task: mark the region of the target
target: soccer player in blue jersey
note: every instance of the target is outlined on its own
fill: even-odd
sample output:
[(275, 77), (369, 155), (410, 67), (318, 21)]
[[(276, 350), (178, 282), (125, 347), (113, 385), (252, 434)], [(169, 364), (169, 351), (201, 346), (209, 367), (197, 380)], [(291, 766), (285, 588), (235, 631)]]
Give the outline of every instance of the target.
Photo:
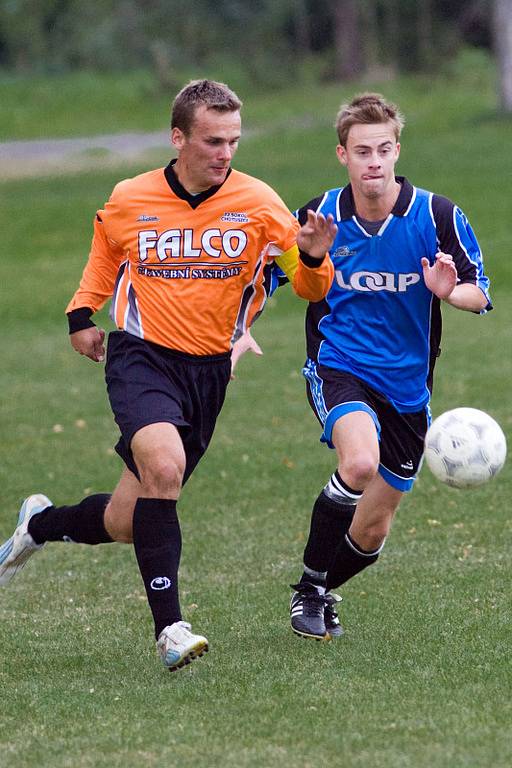
[(403, 119), (397, 107), (376, 94), (367, 93), (342, 106), (335, 121), (339, 139), (337, 157), (348, 173), (348, 185), (322, 193), (298, 211), (298, 220), (303, 223), (309, 210), (333, 216), (339, 230), (330, 252), (336, 275), (327, 297), (308, 306), (306, 319), (307, 359), (304, 369), (309, 402), (322, 427), (321, 440), (336, 450), (338, 466), (313, 505), (309, 537), (304, 551), (304, 570), (291, 599), (291, 628), (299, 635), (325, 641), (343, 633), (335, 610), (338, 597), (330, 592), (378, 560), (403, 493), (411, 491), (423, 452), (424, 438), (430, 419), (429, 409), (434, 363), (440, 352), (442, 300), (457, 308), (483, 314), (491, 307), (480, 247), (464, 213), (451, 200), (413, 186), (406, 178), (395, 175)]

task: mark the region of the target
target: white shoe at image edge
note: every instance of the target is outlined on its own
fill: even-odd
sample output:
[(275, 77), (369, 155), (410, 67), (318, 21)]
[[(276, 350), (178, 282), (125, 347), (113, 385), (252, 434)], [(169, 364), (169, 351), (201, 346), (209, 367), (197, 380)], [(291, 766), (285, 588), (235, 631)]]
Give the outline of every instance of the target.
[(45, 544), (37, 545), (28, 531), (28, 525), (31, 518), (45, 509), (52, 506), (52, 502), (43, 494), (34, 494), (25, 499), (20, 509), (17, 526), (13, 534), (0, 548), (0, 586), (5, 586), (26, 563), (33, 553), (42, 548)]

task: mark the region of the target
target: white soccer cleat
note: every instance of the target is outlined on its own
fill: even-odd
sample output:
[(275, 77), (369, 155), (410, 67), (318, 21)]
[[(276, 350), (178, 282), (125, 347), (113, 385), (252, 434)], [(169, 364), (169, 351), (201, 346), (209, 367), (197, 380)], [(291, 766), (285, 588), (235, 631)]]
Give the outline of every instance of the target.
[(172, 672), (188, 664), (196, 658), (201, 656), (208, 651), (208, 641), (204, 636), (196, 635), (191, 632), (191, 625), (185, 621), (180, 621), (164, 628), (160, 634), (157, 643), (157, 649), (163, 664)]
[(37, 545), (28, 531), (28, 523), (33, 516), (52, 506), (52, 502), (43, 494), (36, 494), (28, 497), (23, 503), (20, 509), (17, 526), (13, 534), (0, 548), (0, 585), (4, 586), (8, 584), (15, 574), (23, 567), (34, 552), (42, 548), (45, 544)]

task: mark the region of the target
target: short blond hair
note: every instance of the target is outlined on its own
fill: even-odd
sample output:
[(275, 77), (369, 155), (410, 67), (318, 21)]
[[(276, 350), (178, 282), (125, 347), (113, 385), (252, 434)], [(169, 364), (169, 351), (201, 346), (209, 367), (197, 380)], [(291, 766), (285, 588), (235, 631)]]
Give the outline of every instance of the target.
[(236, 112), (241, 110), (242, 102), (235, 93), (226, 84), (206, 79), (190, 81), (176, 96), (173, 102), (171, 117), (171, 128), (177, 127), (186, 135), (190, 134), (194, 120), (196, 109), (201, 106), (221, 112)]
[(381, 94), (367, 92), (355, 96), (350, 103), (344, 104), (339, 108), (335, 123), (340, 145), (346, 146), (349, 130), (354, 124), (371, 124), (392, 122), (397, 142), (405, 122), (404, 118), (398, 107), (394, 104), (385, 100)]

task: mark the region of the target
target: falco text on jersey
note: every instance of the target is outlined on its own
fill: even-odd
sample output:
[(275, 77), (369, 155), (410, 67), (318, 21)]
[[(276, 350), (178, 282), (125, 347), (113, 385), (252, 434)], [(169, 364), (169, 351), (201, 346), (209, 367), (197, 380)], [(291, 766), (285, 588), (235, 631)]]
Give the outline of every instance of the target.
[(138, 242), (139, 262), (145, 262), (150, 256), (149, 252), (155, 251), (160, 263), (170, 258), (197, 259), (204, 255), (215, 258), (219, 258), (224, 255), (232, 259), (238, 258), (243, 252), (247, 244), (248, 236), (243, 230), (235, 229), (230, 229), (223, 232), (218, 228), (210, 228), (195, 236), (194, 229), (170, 229), (163, 232), (159, 235), (156, 229), (143, 230), (138, 233)]

